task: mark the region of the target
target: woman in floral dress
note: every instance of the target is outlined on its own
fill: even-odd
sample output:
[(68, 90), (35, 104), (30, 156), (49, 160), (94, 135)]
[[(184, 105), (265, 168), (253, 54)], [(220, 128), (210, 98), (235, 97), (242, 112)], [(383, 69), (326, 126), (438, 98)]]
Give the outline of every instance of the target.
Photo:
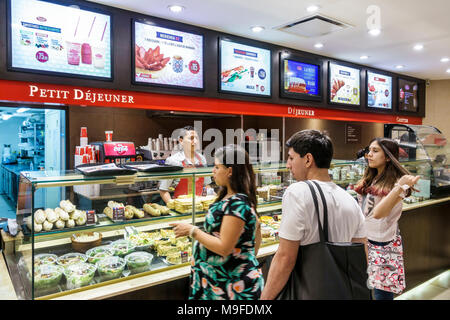
[(202, 300), (258, 300), (264, 285), (264, 280), (256, 256), (261, 240), (260, 224), (256, 211), (256, 191), (255, 176), (246, 151), (235, 145), (230, 145), (218, 150), (215, 155), (215, 165), (213, 171), (213, 176), (216, 184), (221, 187), (216, 202), (211, 205), (205, 219), (203, 231), (192, 225), (184, 223), (173, 223), (174, 230), (177, 237), (189, 235), (194, 239), (193, 255), (191, 273), (191, 280), (189, 299)]

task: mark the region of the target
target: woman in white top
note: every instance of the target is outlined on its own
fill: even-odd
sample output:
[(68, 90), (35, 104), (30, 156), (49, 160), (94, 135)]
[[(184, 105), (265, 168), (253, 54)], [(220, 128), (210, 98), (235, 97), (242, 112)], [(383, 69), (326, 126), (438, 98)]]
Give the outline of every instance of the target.
[(398, 162), (399, 146), (395, 141), (385, 138), (376, 138), (371, 141), (367, 155), (368, 164), (363, 177), (358, 183), (355, 189), (358, 194), (358, 199), (365, 217), (368, 242), (369, 259), (368, 264), (369, 285), (374, 289), (374, 299), (379, 300), (392, 300), (395, 294), (400, 294), (405, 288), (402, 242), (398, 227), (398, 222), (402, 212), (402, 199), (411, 195), (411, 187), (419, 181), (419, 176), (414, 177)]

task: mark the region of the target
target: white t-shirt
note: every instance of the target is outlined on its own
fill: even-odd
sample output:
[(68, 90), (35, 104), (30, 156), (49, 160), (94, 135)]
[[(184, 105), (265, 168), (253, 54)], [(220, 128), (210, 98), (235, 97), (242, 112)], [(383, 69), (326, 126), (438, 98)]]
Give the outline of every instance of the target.
[[(288, 240), (299, 241), (301, 246), (319, 242), (320, 240), (318, 228), (317, 216), (312, 196), (308, 185), (304, 182), (297, 182), (290, 185), (286, 190), (283, 196), (282, 205), (282, 218), (279, 233), (280, 237)], [(351, 242), (352, 238), (366, 238), (365, 220), (361, 210), (356, 200), (343, 189), (332, 182), (323, 182), (315, 180), (320, 186), (324, 194), (326, 200), (328, 211), (328, 237), (330, 242)], [(315, 185), (313, 184), (317, 196), (319, 209), (320, 220), (323, 226), (323, 204), (319, 193)]]
[(373, 216), (373, 210), (379, 203), (383, 198), (383, 197), (370, 194), (366, 195), (364, 201), (364, 197), (358, 194), (358, 200), (362, 208), (363, 213), (366, 218), (366, 223), (367, 235), (368, 239), (373, 241), (380, 242), (388, 242), (393, 240), (396, 236), (398, 228), (398, 221), (400, 218), (402, 213), (403, 201), (401, 201), (393, 207), (389, 215), (383, 218), (379, 219), (375, 219)]
[[(179, 166), (183, 166), (182, 163), (184, 160), (187, 165), (192, 165), (191, 159), (186, 158), (184, 151), (180, 151), (172, 155), (166, 159), (165, 164), (170, 165)], [(159, 190), (168, 191), (171, 184), (175, 188), (178, 184), (180, 179), (167, 179), (165, 180), (161, 180), (160, 183)], [(205, 157), (201, 153), (196, 153), (196, 156), (194, 156), (194, 166), (198, 167), (199, 166), (207, 166), (207, 162)], [(211, 184), (211, 177), (204, 177), (204, 185)], [(200, 158), (201, 162), (198, 160), (197, 156)]]

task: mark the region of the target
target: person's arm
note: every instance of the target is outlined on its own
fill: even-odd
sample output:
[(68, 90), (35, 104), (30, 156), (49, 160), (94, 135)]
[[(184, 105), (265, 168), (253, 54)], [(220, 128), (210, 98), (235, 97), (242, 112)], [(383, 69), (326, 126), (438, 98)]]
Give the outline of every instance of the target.
[(171, 196), (169, 191), (163, 190), (159, 190), (159, 193), (162, 199), (166, 204), (171, 200)]
[(261, 243), (262, 239), (261, 232), (261, 227), (259, 219), (257, 219), (256, 222), (255, 240), (255, 256), (256, 256), (259, 250)]
[(368, 253), (367, 238), (352, 238), (351, 241), (353, 243), (363, 243), (364, 245), (366, 255), (367, 263), (368, 261)]
[(274, 300), (285, 286), (296, 263), (298, 251), (300, 245), (300, 241), (293, 241), (280, 238), (278, 249), (271, 263), (267, 279), (267, 281), (260, 298), (262, 300)]
[[(220, 238), (216, 237), (198, 229), (194, 230), (193, 237), (209, 250), (224, 257), (230, 255), (235, 247), (244, 229), (245, 222), (241, 219), (235, 216), (225, 215), (222, 220), (220, 231)], [(173, 223), (169, 226), (174, 226), (174, 230), (176, 237), (187, 236), (193, 227), (191, 224), (183, 223)]]
[(387, 196), (382, 199), (378, 205), (374, 208), (373, 213), (373, 217), (376, 219), (380, 219), (388, 216), (391, 212), (395, 205), (402, 201), (402, 197), (400, 195), (404, 192), (400, 186), (406, 184), (412, 187), (420, 178), (420, 176), (404, 175), (399, 179), (398, 184), (391, 190)]

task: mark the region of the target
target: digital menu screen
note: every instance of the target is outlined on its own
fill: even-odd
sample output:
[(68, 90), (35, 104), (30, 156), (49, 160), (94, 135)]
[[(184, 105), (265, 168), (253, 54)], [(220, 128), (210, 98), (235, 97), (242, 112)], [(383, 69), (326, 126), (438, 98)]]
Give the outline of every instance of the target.
[(136, 83), (140, 83), (153, 84), (167, 86), (186, 87), (190, 88), (203, 89), (203, 36), (197, 34), (189, 33), (147, 24), (136, 21), (134, 22), (135, 72), (134, 78)]
[(255, 47), (222, 39), (220, 41), (220, 91), (264, 96), (271, 96), (271, 50)]
[(10, 53), (10, 66), (13, 70), (43, 73), (59, 73), (67, 75), (112, 79), (111, 62), (111, 19), (109, 15), (83, 9), (61, 5), (52, 2), (33, 0), (11, 0)]
[(368, 107), (384, 109), (392, 109), (392, 77), (375, 73), (368, 71), (367, 74), (367, 81), (368, 85), (367, 92), (367, 105)]
[(351, 105), (360, 105), (360, 70), (355, 68), (348, 67), (332, 63), (329, 63), (329, 95), (331, 103)]
[(399, 79), (399, 111), (405, 111), (416, 112), (418, 109), (418, 83), (416, 82), (405, 80), (403, 79)]
[(289, 59), (285, 59), (283, 62), (283, 93), (294, 96), (305, 97), (309, 96), (314, 97), (320, 97), (320, 66), (318, 65), (305, 63)]

